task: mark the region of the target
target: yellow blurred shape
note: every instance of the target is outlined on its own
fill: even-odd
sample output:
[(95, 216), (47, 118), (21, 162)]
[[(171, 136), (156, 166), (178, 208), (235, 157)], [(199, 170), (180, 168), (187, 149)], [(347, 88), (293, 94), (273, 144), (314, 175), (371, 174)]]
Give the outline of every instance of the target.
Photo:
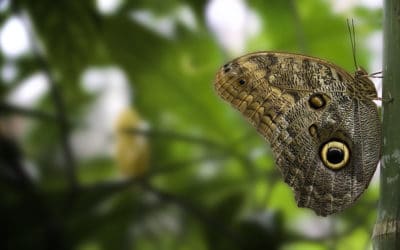
[(115, 156), (118, 167), (122, 175), (130, 177), (141, 177), (147, 173), (149, 166), (149, 158), (150, 154), (149, 149), (149, 144), (146, 136), (133, 130), (140, 130), (144, 128), (145, 123), (134, 109), (126, 109), (118, 117), (116, 124), (116, 154)]

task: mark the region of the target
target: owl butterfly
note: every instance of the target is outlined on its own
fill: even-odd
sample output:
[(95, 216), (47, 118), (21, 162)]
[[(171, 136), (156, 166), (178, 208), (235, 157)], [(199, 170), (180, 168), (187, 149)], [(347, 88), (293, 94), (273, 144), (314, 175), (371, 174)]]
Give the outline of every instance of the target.
[(269, 141), (278, 167), (285, 181), (294, 190), (297, 206), (311, 208), (319, 215), (324, 216), (342, 211), (353, 204), (368, 186), (374, 173), (381, 154), (381, 126), (377, 108), (373, 100), (378, 99), (376, 90), (366, 71), (358, 68), (353, 76), (340, 67), (322, 59), (297, 54), (270, 52), (256, 52), (239, 57), (224, 65), (217, 73), (214, 85), (219, 96), (241, 112), (265, 139)]

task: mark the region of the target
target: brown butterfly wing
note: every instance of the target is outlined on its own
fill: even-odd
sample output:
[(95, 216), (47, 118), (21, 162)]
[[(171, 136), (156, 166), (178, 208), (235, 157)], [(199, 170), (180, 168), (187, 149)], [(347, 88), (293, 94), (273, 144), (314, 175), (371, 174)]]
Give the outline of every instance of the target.
[[(376, 167), (380, 154), (380, 124), (376, 106), (367, 96), (375, 94), (359, 92), (353, 77), (342, 69), (324, 60), (295, 54), (267, 52), (259, 52), (240, 57), (223, 66), (216, 76), (215, 85), (218, 94), (242, 113), (265, 139), (269, 141), (278, 166), (286, 182), (294, 189), (296, 200), (299, 206), (312, 208), (318, 215), (326, 215), (340, 211), (349, 206), (359, 197), (368, 185)], [(339, 169), (329, 169), (322, 160), (321, 151), (323, 145), (332, 140), (340, 142), (349, 149), (349, 159), (345, 165)]]

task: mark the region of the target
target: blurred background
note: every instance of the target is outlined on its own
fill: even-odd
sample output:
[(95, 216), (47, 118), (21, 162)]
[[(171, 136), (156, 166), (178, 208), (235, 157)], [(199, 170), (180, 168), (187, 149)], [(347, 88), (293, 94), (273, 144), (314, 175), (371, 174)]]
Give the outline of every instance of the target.
[(81, 250), (126, 249), (150, 250), (155, 249), (285, 249), (370, 249), (370, 239), (375, 218), (378, 194), (377, 174), (361, 199), (351, 208), (340, 214), (324, 218), (316, 216), (313, 211), (296, 206), (293, 193), (283, 181), (274, 163), (269, 146), (236, 111), (217, 97), (212, 85), (215, 72), (227, 61), (248, 52), (263, 50), (295, 52), (327, 59), (353, 73), (354, 66), (346, 19), (354, 18), (356, 33), (356, 55), (358, 62), (370, 72), (382, 71), (382, 2), (377, 0), (209, 0), (89, 0), (83, 1), (61, 0), (0, 0), (0, 240), (0, 249), (77, 249)]

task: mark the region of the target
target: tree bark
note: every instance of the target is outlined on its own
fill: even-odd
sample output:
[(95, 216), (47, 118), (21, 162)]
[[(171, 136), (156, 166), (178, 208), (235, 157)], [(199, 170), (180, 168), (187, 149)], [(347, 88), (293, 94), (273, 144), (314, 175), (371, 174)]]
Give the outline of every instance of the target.
[(380, 196), (377, 220), (373, 233), (373, 249), (400, 249), (400, 128), (400, 64), (400, 0), (384, 0), (384, 35), (383, 96), (384, 100), (382, 109), (383, 123), (383, 150), (381, 162), (380, 185)]

